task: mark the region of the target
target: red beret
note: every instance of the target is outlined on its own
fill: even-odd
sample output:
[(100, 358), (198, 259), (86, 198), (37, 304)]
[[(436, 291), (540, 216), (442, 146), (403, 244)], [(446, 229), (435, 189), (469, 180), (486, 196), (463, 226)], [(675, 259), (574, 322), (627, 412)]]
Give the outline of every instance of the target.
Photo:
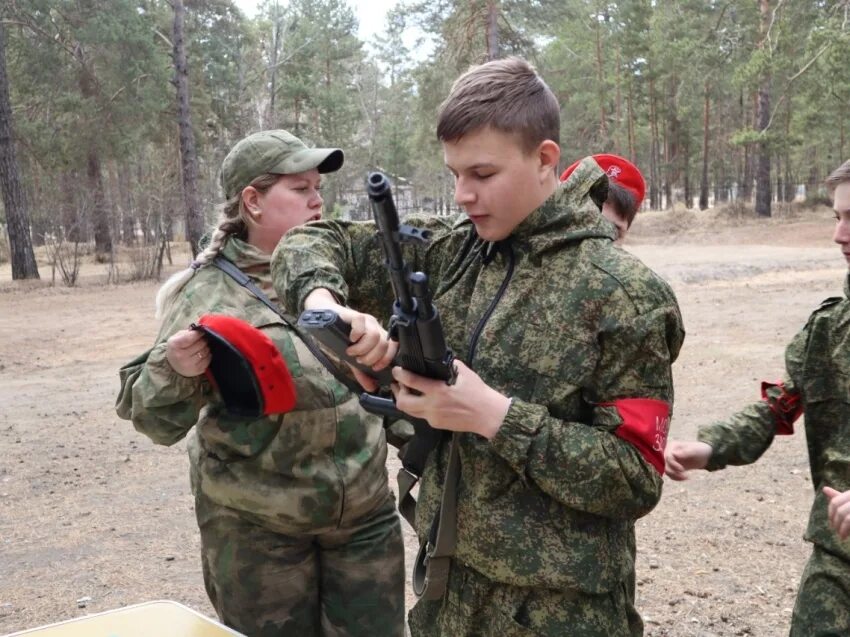
[(211, 355), (211, 360), (205, 374), (221, 395), (228, 412), (240, 416), (255, 417), (292, 411), (295, 404), (296, 392), (292, 377), (278, 349), (269, 337), (256, 327), (240, 319), (231, 316), (208, 314), (203, 316), (192, 327), (204, 332)]
[[(613, 154), (597, 154), (592, 157), (609, 178), (628, 190), (635, 196), (636, 206), (640, 206), (645, 196), (645, 181), (639, 169), (627, 159)], [(565, 182), (582, 160), (578, 160), (568, 167), (559, 178)]]

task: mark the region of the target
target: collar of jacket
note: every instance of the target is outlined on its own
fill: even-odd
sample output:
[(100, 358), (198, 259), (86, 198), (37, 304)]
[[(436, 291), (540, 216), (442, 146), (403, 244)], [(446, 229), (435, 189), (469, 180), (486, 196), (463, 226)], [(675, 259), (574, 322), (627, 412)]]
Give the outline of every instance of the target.
[(844, 288), (844, 292), (845, 298), (850, 298), (850, 271), (846, 277), (845, 276)]
[(252, 278), (254, 282), (271, 300), (276, 301), (277, 296), (272, 283), (270, 267), (271, 255), (264, 253), (254, 246), (234, 236), (230, 236), (225, 243), (221, 251), (221, 255), (228, 259), (247, 275)]
[(616, 239), (616, 228), (601, 213), (590, 197), (590, 189), (601, 180), (607, 180), (607, 176), (592, 158), (585, 158), (566, 182), (562, 183), (552, 195), (515, 228), (514, 232), (504, 240), (493, 242), (478, 240), (474, 250), (480, 253), (485, 265), (490, 263), (498, 253), (504, 253), (509, 244), (519, 253), (525, 252), (537, 266), (543, 253), (590, 238)]

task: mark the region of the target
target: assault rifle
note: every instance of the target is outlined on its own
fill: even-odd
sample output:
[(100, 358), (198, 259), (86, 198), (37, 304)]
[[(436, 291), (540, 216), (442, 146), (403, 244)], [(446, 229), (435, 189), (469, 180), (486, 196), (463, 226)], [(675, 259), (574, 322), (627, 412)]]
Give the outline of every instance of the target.
[[(427, 274), (418, 271), (412, 272), (403, 257), (401, 245), (405, 243), (425, 245), (430, 241), (430, 231), (400, 224), (389, 181), (383, 173), (373, 172), (367, 177), (367, 191), (395, 298), (388, 330), (390, 337), (398, 341), (399, 347), (395, 363), (416, 374), (453, 384), (456, 379), (453, 351), (447, 347), (439, 314), (432, 301)], [(398, 410), (393, 399), (384, 391), (373, 394), (364, 391), (359, 397), (360, 403), (366, 411), (384, 416), (391, 420), (404, 419), (413, 425), (415, 434), (401, 454), (403, 469), (409, 476), (399, 476), (399, 509), (411, 523), (414, 503), (408, 492), (421, 474), (428, 455), (442, 437), (442, 432), (431, 427), (425, 420), (411, 417)], [(307, 310), (300, 316), (299, 323), (339, 358), (375, 378), (382, 387), (387, 388), (392, 379), (386, 370), (377, 372), (359, 364), (344, 351), (351, 344), (348, 335), (351, 327), (330, 310)], [(402, 487), (402, 480), (410, 484)]]

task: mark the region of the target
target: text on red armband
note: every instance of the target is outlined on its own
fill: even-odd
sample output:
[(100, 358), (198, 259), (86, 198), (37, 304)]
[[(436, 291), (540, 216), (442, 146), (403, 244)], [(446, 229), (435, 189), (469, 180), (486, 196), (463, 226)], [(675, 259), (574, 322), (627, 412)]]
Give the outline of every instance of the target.
[(626, 398), (603, 404), (599, 406), (614, 406), (623, 422), (614, 432), (617, 436), (633, 445), (656, 470), (659, 474), (663, 474), (665, 464), (664, 455), (670, 421), (670, 406), (666, 401), (644, 398)]

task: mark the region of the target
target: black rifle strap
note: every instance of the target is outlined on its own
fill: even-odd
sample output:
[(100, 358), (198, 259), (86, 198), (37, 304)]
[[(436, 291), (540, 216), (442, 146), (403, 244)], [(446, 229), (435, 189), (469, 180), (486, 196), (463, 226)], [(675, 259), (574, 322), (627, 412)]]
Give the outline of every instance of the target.
[(261, 302), (273, 311), (296, 333), (316, 359), (342, 384), (357, 397), (363, 392), (363, 388), (353, 379), (345, 375), (327, 356), (315, 343), (312, 338), (307, 335), (298, 327), (296, 319), (286, 313), (270, 300), (266, 294), (262, 292), (244, 272), (228, 259), (220, 255), (213, 260), (212, 264), (229, 276), (246, 289)]
[(450, 452), (442, 494), (440, 508), (432, 524), (429, 535), (421, 545), (413, 568), (412, 583), (415, 594), (428, 600), (437, 600), (442, 598), (445, 592), (452, 558), (455, 552), (457, 541), (457, 492), (461, 469), (459, 451), (460, 433), (456, 432), (452, 434)]
[(401, 461), (402, 465), (397, 474), (398, 492), (398, 508), (400, 513), (411, 526), (415, 528), (415, 514), (417, 503), (411, 492), (422, 474), (428, 457), (433, 449), (438, 445), (441, 439), (447, 432), (441, 432), (437, 430), (426, 432), (414, 425), (415, 435), (400, 448), (398, 456)]

